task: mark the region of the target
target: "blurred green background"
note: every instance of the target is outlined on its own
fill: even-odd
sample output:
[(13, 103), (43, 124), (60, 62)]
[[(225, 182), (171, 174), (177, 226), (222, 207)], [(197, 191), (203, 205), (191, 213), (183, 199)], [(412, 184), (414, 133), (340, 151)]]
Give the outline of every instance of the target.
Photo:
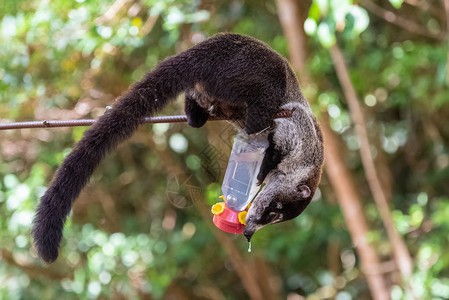
[[(362, 209), (356, 209), (368, 226), (364, 240), (373, 250), (381, 273), (374, 274), (368, 263), (362, 268), (361, 249), (354, 238), (355, 219), (344, 214), (347, 196), (338, 191), (339, 182), (331, 182), (329, 158), (318, 194), (302, 215), (293, 221), (266, 227), (253, 237), (253, 253), (247, 253), (248, 244), (243, 237), (222, 233), (211, 225), (210, 205), (217, 202), (234, 130), (225, 122), (211, 122), (201, 129), (193, 129), (184, 124), (144, 125), (133, 137), (105, 159), (75, 204), (65, 230), (59, 260), (51, 266), (45, 266), (36, 256), (30, 235), (33, 211), (60, 163), (83, 133), (84, 127), (53, 129), (26, 129), (0, 132), (0, 299), (335, 299), (339, 300), (379, 298), (366, 280), (371, 276), (380, 277), (392, 299), (449, 299), (449, 105), (446, 15), (443, 1), (395, 0), (352, 1), (348, 0), (280, 1), (104, 0), (38, 0), (32, 1), (2, 0), (0, 11), (0, 122), (96, 118), (119, 96), (164, 58), (179, 52), (218, 32), (233, 32), (250, 35), (264, 41), (285, 57), (293, 57), (295, 34), (302, 38), (305, 66), (294, 64), (303, 89), (317, 115), (340, 143), (338, 160), (347, 168)], [(395, 226), (411, 258), (412, 274), (400, 272), (394, 254), (397, 244), (385, 230), (385, 216), (379, 213), (360, 155), (360, 140), (330, 52), (339, 44), (362, 110), (370, 144), (370, 149)], [(167, 115), (184, 113), (181, 97), (160, 114)]]

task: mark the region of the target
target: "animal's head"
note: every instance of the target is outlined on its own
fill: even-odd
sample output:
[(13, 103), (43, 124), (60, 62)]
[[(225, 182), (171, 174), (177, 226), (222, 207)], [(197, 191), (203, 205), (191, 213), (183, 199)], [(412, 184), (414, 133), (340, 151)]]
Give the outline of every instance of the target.
[(272, 132), (272, 142), (275, 146), (271, 157), (282, 157), (274, 169), (270, 171), (265, 179), (266, 184), (254, 200), (247, 214), (244, 235), (249, 241), (255, 232), (267, 225), (290, 220), (298, 216), (307, 207), (314, 195), (321, 178), (321, 171), (324, 159), (323, 137), (318, 122), (311, 112), (310, 108), (300, 103), (290, 103), (282, 107), (282, 109), (290, 109), (295, 108), (291, 118), (275, 119), (275, 127)]
[(293, 219), (300, 215), (311, 201), (314, 195), (321, 176), (321, 166), (309, 171), (307, 176), (296, 180), (287, 174), (276, 172), (272, 172), (268, 177), (268, 181), (251, 205), (246, 218), (246, 225), (243, 233), (249, 242), (255, 232), (267, 225), (278, 223)]

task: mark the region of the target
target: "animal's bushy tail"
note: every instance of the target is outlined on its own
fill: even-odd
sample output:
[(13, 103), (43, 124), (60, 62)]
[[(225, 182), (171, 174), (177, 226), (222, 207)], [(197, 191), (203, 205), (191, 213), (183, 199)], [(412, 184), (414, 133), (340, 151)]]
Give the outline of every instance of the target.
[(121, 97), (117, 103), (103, 115), (93, 127), (87, 131), (71, 153), (66, 157), (54, 178), (52, 184), (43, 196), (37, 209), (33, 224), (32, 234), (38, 254), (42, 259), (49, 263), (53, 262), (58, 256), (58, 250), (62, 237), (63, 226), (73, 203), (106, 153), (112, 150), (121, 142), (130, 137), (141, 123), (143, 118), (165, 107), (168, 102), (186, 89), (194, 85), (195, 72), (191, 67), (195, 65), (190, 60), (188, 51), (179, 55), (169, 58), (157, 66), (155, 70), (146, 75), (144, 79), (134, 85), (130, 91)]

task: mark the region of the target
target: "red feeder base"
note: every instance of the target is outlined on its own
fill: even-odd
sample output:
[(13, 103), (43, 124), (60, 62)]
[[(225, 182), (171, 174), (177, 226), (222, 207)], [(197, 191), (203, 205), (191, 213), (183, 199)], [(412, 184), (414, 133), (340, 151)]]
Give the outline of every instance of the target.
[(217, 215), (214, 215), (213, 220), (213, 224), (214, 222), (215, 226), (224, 231), (235, 234), (239, 234), (243, 233), (244, 225), (240, 223), (238, 216), (240, 212), (234, 211), (225, 206), (224, 210), (221, 214)]

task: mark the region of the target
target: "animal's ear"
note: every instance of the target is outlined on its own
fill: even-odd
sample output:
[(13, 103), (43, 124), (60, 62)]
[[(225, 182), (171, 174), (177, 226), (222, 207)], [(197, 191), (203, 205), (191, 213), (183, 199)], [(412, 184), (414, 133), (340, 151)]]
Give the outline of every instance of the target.
[(311, 192), (310, 188), (306, 185), (299, 185), (298, 188), (297, 188), (300, 194), (301, 198), (308, 198), (310, 196)]

